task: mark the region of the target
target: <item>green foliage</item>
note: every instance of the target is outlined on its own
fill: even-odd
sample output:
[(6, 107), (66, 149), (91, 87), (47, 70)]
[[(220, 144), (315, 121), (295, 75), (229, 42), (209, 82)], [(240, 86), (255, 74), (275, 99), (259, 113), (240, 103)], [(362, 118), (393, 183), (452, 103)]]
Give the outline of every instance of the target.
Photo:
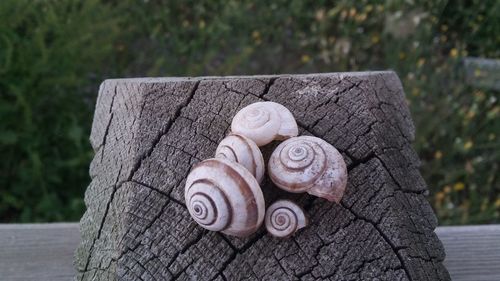
[(87, 139), (92, 112), (86, 101), (89, 91), (95, 92), (95, 79), (101, 79), (104, 67), (113, 50), (113, 36), (117, 33), (115, 20), (109, 20), (110, 9), (104, 7), (97, 1), (55, 1), (3, 0), (0, 4), (0, 95), (0, 151), (2, 160), (0, 164), (0, 218), (4, 221), (41, 221), (78, 220), (84, 208), (82, 198), (88, 179), (87, 169), (92, 153)]
[(500, 58), (500, 4), (495, 0), (449, 1), (405, 1), (401, 0), (371, 1), (326, 1), (322, 0), (240, 1), (147, 1), (125, 0), (47, 1), (5, 0), (0, 2), (0, 148), (3, 160), (0, 164), (0, 221), (39, 221), (77, 220), (83, 211), (83, 193), (89, 181), (87, 170), (92, 153), (87, 141), (97, 85), (102, 80), (111, 76), (171, 76), (322, 72), (327, 71), (349, 71), (391, 68), (396, 70), (402, 80), (417, 127), (416, 148), (423, 160), (423, 173), (431, 189), (430, 198), (442, 223), (484, 223), (500, 221), (499, 147), (498, 134), (500, 130), (498, 93), (485, 89), (475, 89), (464, 85), (460, 60), (466, 56)]

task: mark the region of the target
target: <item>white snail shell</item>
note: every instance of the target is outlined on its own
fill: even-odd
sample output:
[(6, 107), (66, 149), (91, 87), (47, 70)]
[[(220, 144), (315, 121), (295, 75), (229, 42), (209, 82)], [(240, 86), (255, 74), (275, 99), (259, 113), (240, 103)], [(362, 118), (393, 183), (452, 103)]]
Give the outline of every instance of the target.
[(256, 102), (245, 107), (238, 112), (234, 117), (231, 126), (232, 132), (243, 135), (253, 140), (259, 147), (267, 144), (274, 140), (281, 140), (296, 136), (298, 135), (298, 129), (297, 124), (292, 114), (287, 108), (280, 104), (273, 102)]
[(241, 237), (247, 236), (255, 232), (263, 222), (265, 210), (264, 198), (260, 187), (255, 178), (251, 175), (249, 171), (239, 164), (225, 159), (215, 158), (205, 160), (195, 165), (186, 179), (185, 192), (185, 200), (188, 211), (193, 218), (198, 224), (206, 229), (213, 231), (220, 231), (225, 234)]
[(218, 158), (224, 158), (239, 163), (252, 173), (259, 183), (261, 182), (265, 172), (265, 163), (261, 151), (254, 141), (244, 136), (236, 134), (230, 134), (220, 142), (216, 150), (215, 157)]
[(306, 192), (313, 195), (324, 198), (330, 201), (340, 202), (344, 192), (347, 182), (347, 168), (342, 156), (333, 146), (320, 138), (308, 136), (301, 136), (286, 140), (279, 145), (272, 154), (269, 160), (268, 169), (271, 180), (279, 187), (287, 191), (297, 193)]
[(288, 237), (295, 233), (298, 230), (306, 226), (307, 224), (307, 219), (302, 208), (293, 202), (288, 200), (279, 200), (269, 206), (266, 212), (265, 221), (265, 225), (268, 232), (275, 237), (284, 238)]

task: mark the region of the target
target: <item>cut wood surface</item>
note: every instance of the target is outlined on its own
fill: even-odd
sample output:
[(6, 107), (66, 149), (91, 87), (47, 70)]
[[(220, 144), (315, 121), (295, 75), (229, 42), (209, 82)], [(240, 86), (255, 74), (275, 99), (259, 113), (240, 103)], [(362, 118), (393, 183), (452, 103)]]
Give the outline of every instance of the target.
[[(426, 199), (427, 189), (418, 169), (420, 161), (411, 146), (414, 136), (414, 128), (399, 79), (393, 71), (379, 72), (268, 76), (232, 77), (119, 79), (105, 81), (100, 87), (91, 134), (91, 143), (96, 153), (90, 168), (91, 182), (85, 196), (87, 210), (81, 221), (82, 242), (77, 252), (76, 263), (79, 280), (358, 280), (372, 279), (393, 280), (449, 280), (450, 276), (443, 265), (444, 253), (443, 246), (434, 232), (438, 221)], [(307, 211), (311, 224), (290, 239), (273, 239), (262, 229), (244, 240), (201, 229), (190, 217), (184, 205), (183, 191), (185, 179), (192, 165), (213, 155), (218, 142), (228, 133), (231, 119), (240, 108), (257, 101), (275, 101), (289, 108), (298, 121), (301, 134), (318, 136), (335, 146), (345, 157), (349, 172), (348, 186), (341, 204), (336, 204), (304, 194), (293, 195), (280, 191), (266, 178), (262, 185), (267, 205), (279, 198), (289, 198), (297, 201)], [(267, 157), (274, 144), (263, 148)]]
[[(57, 224), (0, 224), (0, 280), (5, 281), (65, 281), (74, 279), (76, 271), (73, 265), (73, 258), (75, 250), (80, 241), (78, 223), (59, 223)], [(483, 225), (481, 226), (465, 226), (437, 227), (436, 232), (443, 243), (446, 253), (444, 264), (451, 276), (452, 280), (459, 281), (500, 281), (500, 225)]]

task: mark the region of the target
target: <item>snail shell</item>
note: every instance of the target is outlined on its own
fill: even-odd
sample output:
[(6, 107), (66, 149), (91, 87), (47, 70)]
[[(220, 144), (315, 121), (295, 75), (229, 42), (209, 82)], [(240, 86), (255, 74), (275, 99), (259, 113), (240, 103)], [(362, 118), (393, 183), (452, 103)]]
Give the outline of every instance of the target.
[(259, 183), (261, 182), (265, 172), (265, 165), (261, 151), (255, 143), (250, 139), (244, 136), (236, 134), (230, 134), (220, 142), (216, 150), (216, 158), (224, 158), (239, 163), (252, 173)]
[(301, 136), (286, 140), (279, 145), (272, 154), (269, 160), (268, 170), (271, 180), (279, 187), (287, 191), (297, 193), (305, 192), (332, 201), (339, 203), (344, 193), (347, 182), (347, 172), (346, 165), (341, 154), (331, 145), (320, 138), (308, 136)]
[(274, 140), (281, 140), (296, 136), (298, 135), (298, 129), (297, 124), (292, 114), (287, 108), (280, 104), (273, 102), (256, 102), (245, 107), (238, 112), (234, 117), (231, 126), (232, 132), (243, 135), (253, 140), (259, 147), (269, 143)]
[(307, 224), (307, 219), (304, 213), (303, 209), (293, 202), (288, 200), (279, 200), (269, 206), (266, 212), (265, 221), (265, 225), (268, 232), (275, 237), (284, 238), (288, 237), (295, 233), (298, 230), (306, 226)]
[(249, 171), (239, 164), (225, 159), (214, 158), (205, 160), (195, 165), (186, 180), (185, 191), (185, 200), (188, 211), (193, 218), (198, 224), (206, 229), (213, 231), (220, 231), (225, 234), (241, 237), (247, 236), (255, 232), (263, 222), (265, 209), (264, 197), (257, 181)]

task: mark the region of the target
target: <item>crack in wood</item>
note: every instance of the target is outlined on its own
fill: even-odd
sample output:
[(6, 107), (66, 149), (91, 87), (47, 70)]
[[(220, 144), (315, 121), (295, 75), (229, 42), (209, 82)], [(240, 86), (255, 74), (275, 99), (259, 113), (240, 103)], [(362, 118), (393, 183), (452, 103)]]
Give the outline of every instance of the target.
[(152, 153), (160, 141), (163, 136), (167, 134), (171, 127), (179, 116), (180, 116), (182, 111), (192, 100), (200, 83), (198, 80), (189, 94), (187, 100), (179, 105), (175, 111), (173, 116), (169, 122), (166, 125), (164, 129), (160, 131), (154, 139), (151, 146), (144, 155), (140, 156), (138, 161), (134, 165), (130, 174), (128, 178), (130, 180), (133, 176), (136, 171), (141, 167), (142, 163), (146, 158), (150, 157)]
[[(390, 271), (397, 271), (400, 279), (403, 273), (410, 280), (418, 280), (417, 274), (424, 274), (430, 279), (448, 279), (447, 274), (442, 265), (442, 247), (431, 240), (435, 223), (425, 206), (412, 209), (426, 193), (416, 182), (417, 188), (411, 189), (411, 182), (405, 179), (398, 180), (405, 172), (418, 173), (415, 156), (410, 150), (411, 122), (404, 104), (400, 86), (393, 72), (360, 76), (353, 74), (334, 74), (302, 77), (298, 79), (293, 76), (250, 78), (243, 83), (227, 85), (229, 79), (218, 79), (204, 78), (198, 80), (183, 102), (176, 106), (173, 116), (163, 128), (157, 131), (147, 149), (134, 158), (130, 168), (123, 168), (127, 177), (121, 180), (120, 170), (109, 199), (90, 199), (107, 201), (100, 227), (95, 235), (83, 272), (79, 279), (99, 278), (109, 271), (101, 267), (110, 267), (116, 260), (103, 264), (102, 257), (96, 255), (97, 269), (89, 266), (92, 256), (101, 250), (95, 247), (95, 242), (107, 231), (103, 231), (115, 193), (125, 183), (133, 183), (165, 196), (166, 200), (163, 204), (153, 201), (160, 209), (133, 237), (135, 246), (123, 252), (134, 251), (139, 256), (142, 250), (154, 247), (165, 247), (165, 243), (175, 243), (179, 237), (163, 238), (153, 246), (150, 236), (160, 219), (169, 207), (185, 213), (185, 204), (179, 200), (182, 181), (185, 163), (191, 163), (197, 159), (196, 151), (173, 144), (160, 143), (163, 137), (168, 134), (186, 109), (186, 120), (197, 121), (195, 110), (203, 104), (210, 108), (209, 101), (195, 98), (201, 81), (207, 81), (202, 91), (217, 89), (213, 98), (219, 101), (209, 111), (217, 110), (213, 114), (223, 116), (220, 111), (242, 106), (249, 94), (265, 101), (285, 102), (298, 89), (312, 85), (330, 93), (335, 86), (335, 93), (320, 102), (313, 99), (304, 102), (307, 108), (301, 109), (292, 104), (292, 111), (321, 111), (321, 118), (313, 120), (296, 120), (306, 134), (332, 139), (335, 129), (342, 127), (363, 126), (350, 135), (341, 138), (343, 155), (349, 158), (349, 173), (371, 167), (380, 168), (367, 176), (372, 182), (354, 187), (352, 200), (340, 202), (342, 207), (324, 204), (323, 200), (312, 197), (301, 197), (300, 203), (315, 216), (310, 228), (325, 228), (323, 232), (307, 244), (303, 237), (299, 240), (292, 238), (295, 246), (278, 255), (271, 250), (283, 245), (279, 240), (263, 239), (267, 234), (262, 230), (246, 241), (232, 240), (222, 234), (207, 237), (207, 231), (195, 232), (181, 249), (170, 250), (166, 272), (172, 275), (168, 278), (174, 280), (202, 274), (199, 270), (205, 266), (204, 262), (186, 261), (177, 264), (177, 259), (194, 247), (203, 249), (212, 243), (220, 243), (224, 250), (212, 265), (218, 269), (209, 273), (213, 280), (231, 280), (239, 277), (237, 270), (243, 266), (234, 262), (259, 252), (260, 258), (269, 259), (270, 265), (263, 268), (258, 267), (255, 259), (250, 262), (250, 279), (261, 278), (282, 278), (293, 279), (330, 278), (347, 269), (340, 261), (334, 262), (336, 268), (325, 268), (331, 265), (320, 259), (329, 253), (333, 237), (345, 235), (344, 231), (353, 231), (353, 226), (364, 225), (378, 235), (376, 239), (371, 236), (364, 236), (355, 242), (359, 247), (366, 247), (372, 240), (387, 246), (388, 252), (394, 252), (394, 264), (377, 270), (378, 277)], [(175, 177), (169, 180), (169, 191), (146, 179), (134, 177), (147, 159), (166, 147), (185, 152), (191, 157), (189, 161), (175, 164), (169, 168), (176, 171)], [(155, 271), (151, 272), (147, 267), (155, 261), (159, 261), (163, 254), (153, 254), (136, 267), (120, 263), (122, 270), (120, 278), (133, 278), (143, 272), (142, 278), (157, 278)], [(357, 264), (348, 271), (360, 276), (370, 264), (382, 262), (382, 256), (352, 257), (348, 245), (336, 252), (347, 258), (356, 258)], [(197, 139), (206, 138), (205, 146), (214, 144), (213, 136), (206, 130), (218, 121), (216, 117), (195, 125)], [(386, 232), (386, 219), (390, 219), (389, 225), (401, 222), (400, 231), (405, 231), (404, 241), (393, 240), (392, 234)], [(334, 114), (348, 114), (322, 129), (319, 125), (322, 120), (330, 121), (329, 107), (343, 109)], [(119, 115), (111, 115), (109, 123), (103, 128), (105, 138), (117, 128), (109, 124), (116, 122)], [(428, 273), (418, 268), (409, 259), (420, 260), (430, 263)], [(140, 107), (139, 122), (151, 114), (142, 103)], [(394, 210), (390, 209), (392, 202), (398, 203), (396, 211), (405, 216), (394, 221)], [(337, 222), (331, 218), (325, 221), (323, 217), (337, 214), (349, 215)], [(156, 167), (147, 177), (153, 177), (162, 170)], [(224, 99), (231, 95), (242, 95), (242, 99)], [(309, 258), (311, 262), (296, 264), (299, 259)], [(335, 222), (342, 225), (325, 226), (323, 222)], [(368, 92), (372, 97), (367, 105), (364, 100)], [(370, 209), (372, 213), (360, 212), (359, 208)], [(429, 249), (426, 238), (436, 249)], [(364, 188), (369, 188), (372, 193), (364, 194)], [(111, 138), (102, 143), (119, 141)], [(180, 235), (173, 228), (171, 235)], [(261, 89), (261, 94), (255, 94), (255, 89)], [(175, 263), (175, 275), (170, 267)], [(134, 138), (141, 132), (133, 131)], [(374, 143), (363, 144), (367, 139)], [(153, 167), (159, 164), (146, 162)], [(138, 212), (137, 220), (144, 213)], [(157, 89), (161, 94), (165, 89)], [(229, 123), (223, 125), (228, 130)], [(131, 222), (137, 218), (130, 216)], [(419, 251), (408, 252), (414, 248)]]

